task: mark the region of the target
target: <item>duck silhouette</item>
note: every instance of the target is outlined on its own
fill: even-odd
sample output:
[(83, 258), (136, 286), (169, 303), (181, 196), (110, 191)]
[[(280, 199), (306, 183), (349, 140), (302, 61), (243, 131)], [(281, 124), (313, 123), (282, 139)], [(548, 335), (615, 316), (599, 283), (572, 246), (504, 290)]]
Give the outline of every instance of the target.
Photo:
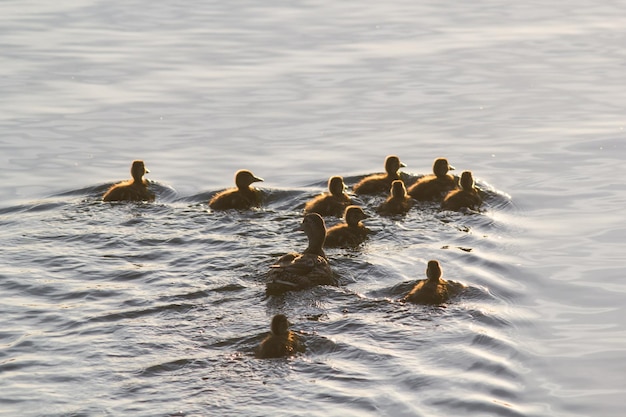
[(244, 210), (261, 205), (261, 192), (257, 189), (251, 187), (251, 183), (264, 181), (263, 179), (255, 176), (250, 170), (238, 170), (235, 175), (236, 188), (227, 189), (213, 196), (209, 202), (209, 207), (214, 210), (226, 210), (231, 209)]
[(319, 195), (310, 201), (306, 203), (304, 211), (307, 213), (317, 213), (323, 216), (340, 216), (344, 213), (345, 207), (352, 203), (350, 197), (344, 192), (346, 187), (341, 176), (332, 176), (328, 182), (328, 188), (329, 192)]
[(385, 193), (389, 191), (392, 182), (400, 178), (398, 171), (401, 167), (405, 167), (406, 165), (400, 161), (398, 157), (394, 155), (390, 155), (386, 157), (385, 164), (385, 173), (371, 175), (364, 178), (356, 184), (353, 188), (354, 193), (362, 195), (365, 194), (374, 194)]
[(299, 352), (305, 352), (305, 347), (295, 333), (289, 330), (290, 323), (285, 315), (281, 314), (277, 314), (272, 319), (271, 324), (270, 333), (260, 344), (257, 348), (255, 354), (257, 358), (265, 359), (268, 358), (277, 358), (294, 355)]
[(103, 195), (102, 200), (106, 202), (127, 201), (154, 201), (156, 195), (148, 190), (148, 182), (143, 178), (145, 174), (149, 172), (145, 167), (144, 161), (140, 160), (133, 160), (131, 167), (131, 173), (132, 179), (128, 181), (124, 181), (114, 185)]
[(464, 286), (459, 283), (451, 281), (447, 281), (441, 278), (442, 274), (441, 266), (437, 260), (429, 260), (426, 272), (427, 280), (419, 280), (406, 296), (402, 298), (402, 301), (406, 301), (418, 304), (428, 304), (435, 305), (442, 304), (458, 293)]
[(464, 208), (474, 209), (475, 210), (479, 208), (482, 203), (482, 199), (474, 185), (475, 185), (474, 179), (471, 171), (464, 171), (462, 174), (459, 182), (460, 188), (449, 192), (444, 199), (441, 206), (445, 210), (449, 210), (458, 211)]
[(331, 227), (326, 231), (325, 247), (339, 247), (356, 246), (363, 242), (367, 237), (369, 231), (360, 221), (368, 217), (364, 212), (361, 207), (355, 205), (351, 205), (346, 207), (344, 215), (344, 222)]
[(448, 174), (448, 170), (454, 170), (454, 168), (449, 164), (447, 159), (443, 158), (437, 158), (433, 164), (433, 173), (435, 174), (425, 176), (416, 181), (407, 191), (410, 196), (415, 199), (421, 201), (436, 200), (441, 201), (445, 193), (450, 190), (455, 188), (456, 184), (454, 176)]
[(378, 212), (382, 215), (395, 215), (407, 213), (413, 205), (413, 200), (408, 195), (404, 184), (402, 180), (394, 180), (391, 187), (390, 195), (384, 203), (378, 207)]

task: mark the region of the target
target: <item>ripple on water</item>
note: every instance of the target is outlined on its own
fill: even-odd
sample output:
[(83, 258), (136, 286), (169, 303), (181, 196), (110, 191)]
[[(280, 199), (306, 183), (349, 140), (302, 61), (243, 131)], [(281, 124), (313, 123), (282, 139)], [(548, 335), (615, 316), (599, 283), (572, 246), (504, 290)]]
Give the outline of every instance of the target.
[[(266, 190), (266, 206), (249, 211), (210, 212), (205, 202), (213, 191), (190, 197), (173, 196), (155, 204), (100, 204), (100, 186), (62, 194), (77, 200), (51, 204), (39, 203), (36, 211), (23, 206), (9, 210), (8, 214), (29, 213), (27, 218), (11, 219), (7, 234), (20, 245), (30, 244), (30, 256), (19, 255), (2, 286), (9, 294), (21, 293), (23, 298), (11, 304), (17, 315), (41, 332), (55, 328), (55, 336), (25, 336), (10, 349), (21, 354), (6, 364), (13, 373), (40, 372), (51, 363), (29, 359), (26, 353), (59, 342), (53, 349), (64, 358), (72, 355), (85, 365), (79, 368), (100, 383), (110, 385), (108, 395), (121, 400), (115, 403), (102, 399), (104, 408), (115, 413), (146, 412), (136, 401), (148, 397), (166, 405), (184, 398), (185, 410), (193, 410), (196, 399), (200, 401), (199, 411), (241, 412), (240, 397), (249, 399), (245, 409), (271, 410), (277, 399), (315, 405), (323, 415), (374, 415), (389, 411), (396, 415), (458, 414), (468, 412), (502, 415), (521, 415), (523, 372), (518, 363), (522, 354), (508, 335), (513, 331), (511, 307), (523, 286), (511, 282), (518, 274), (512, 260), (500, 254), (495, 234), (506, 234), (510, 225), (484, 214), (440, 213), (436, 205), (426, 204), (400, 218), (379, 218), (372, 209), (381, 201), (376, 196), (357, 199), (372, 216), (364, 221), (373, 235), (356, 248), (327, 250), (331, 265), (341, 284), (337, 287), (321, 287), (267, 298), (263, 281), (270, 264), (287, 251), (302, 251), (308, 242), (299, 230), (304, 202), (324, 190), (327, 181), (319, 181), (304, 190)], [(464, 292), (442, 306), (419, 306), (396, 301), (424, 276), (425, 263), (433, 258), (441, 260), (445, 278), (465, 284)], [(261, 361), (254, 358), (253, 351), (267, 333), (272, 315), (285, 312), (308, 349), (293, 358)], [(85, 382), (74, 371), (48, 378), (46, 384), (75, 385)], [(22, 225), (29, 225), (31, 238), (19, 236)], [(43, 301), (37, 308), (23, 308), (35, 298)], [(350, 411), (334, 409), (336, 403), (350, 404)], [(64, 306), (69, 315), (60, 313), (53, 304)], [(166, 395), (157, 386), (170, 386)], [(227, 393), (213, 386), (228, 387)], [(329, 225), (340, 219), (327, 219)]]

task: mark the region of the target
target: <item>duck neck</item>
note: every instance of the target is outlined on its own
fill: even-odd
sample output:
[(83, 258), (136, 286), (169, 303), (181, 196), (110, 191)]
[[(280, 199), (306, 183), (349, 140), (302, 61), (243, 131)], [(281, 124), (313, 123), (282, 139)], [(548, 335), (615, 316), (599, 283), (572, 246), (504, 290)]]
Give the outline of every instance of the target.
[(323, 245), (325, 240), (325, 236), (320, 236), (313, 238), (309, 238), (309, 244), (307, 248), (305, 249), (304, 253), (308, 253), (313, 254), (324, 257), (325, 258), (326, 256), (323, 250)]

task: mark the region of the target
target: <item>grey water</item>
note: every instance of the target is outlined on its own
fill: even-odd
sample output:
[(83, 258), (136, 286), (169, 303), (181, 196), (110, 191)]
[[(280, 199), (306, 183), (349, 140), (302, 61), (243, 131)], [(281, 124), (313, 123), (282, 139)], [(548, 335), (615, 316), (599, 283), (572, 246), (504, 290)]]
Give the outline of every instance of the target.
[[(626, 5), (619, 1), (523, 2), (306, 1), (288, 2), (7, 1), (0, 5), (0, 414), (28, 416), (268, 416), (620, 416), (626, 391), (625, 222), (626, 185), (621, 174), (626, 157)], [(410, 175), (429, 174), (434, 157), (446, 156), (459, 173), (471, 169), (486, 197), (481, 213), (446, 213), (433, 204), (420, 204), (403, 217), (378, 217), (373, 209), (381, 198), (362, 199), (372, 234), (359, 248), (326, 251), (341, 285), (266, 297), (263, 276), (281, 254), (304, 249), (307, 239), (297, 229), (305, 201), (324, 191), (330, 175), (343, 175), (349, 186), (368, 173), (379, 172), (388, 154), (398, 154)], [(443, 306), (425, 307), (397, 301), (416, 279), (422, 279), (429, 259), (439, 259), (446, 278), (466, 284), (468, 290)], [(206, 202), (217, 191), (232, 186), (234, 172), (244, 167), (263, 177), (264, 207), (244, 212), (212, 212)], [(272, 315), (284, 312), (307, 347), (305, 354), (278, 360), (256, 360), (252, 352), (267, 333)], [(154, 203), (109, 204), (99, 201), (109, 184), (128, 178), (131, 160), (144, 159), (158, 196)]]

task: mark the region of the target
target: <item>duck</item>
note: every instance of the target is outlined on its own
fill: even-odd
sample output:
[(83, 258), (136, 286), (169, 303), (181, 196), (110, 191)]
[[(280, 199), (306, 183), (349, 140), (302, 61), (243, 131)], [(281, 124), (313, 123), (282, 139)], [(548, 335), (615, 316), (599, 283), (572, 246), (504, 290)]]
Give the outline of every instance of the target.
[(382, 205), (378, 207), (378, 212), (382, 215), (394, 215), (407, 213), (413, 205), (413, 201), (410, 196), (408, 196), (405, 186), (402, 180), (393, 180), (391, 188), (390, 195)]
[(353, 204), (350, 198), (345, 192), (346, 187), (342, 176), (332, 176), (328, 182), (328, 187), (329, 193), (326, 193), (319, 195), (310, 201), (306, 203), (304, 211), (306, 213), (317, 213), (323, 216), (341, 216), (348, 205)]
[(474, 179), (471, 171), (463, 171), (460, 178), (459, 184), (460, 188), (449, 192), (444, 199), (441, 205), (441, 209), (448, 210), (458, 211), (463, 208), (478, 209), (482, 203), (482, 199), (479, 194), (477, 189), (475, 187)]
[(436, 158), (433, 164), (433, 174), (424, 176), (415, 182), (407, 191), (410, 196), (415, 199), (421, 201), (437, 200), (441, 201), (445, 193), (457, 187), (454, 176), (448, 173), (449, 170), (454, 170), (455, 168), (449, 164), (447, 158)]
[(327, 229), (324, 247), (337, 247), (356, 246), (363, 242), (367, 237), (369, 230), (360, 222), (368, 217), (360, 206), (355, 205), (351, 205), (345, 208), (344, 217), (344, 222), (333, 226)]
[(116, 184), (109, 188), (101, 199), (106, 202), (129, 201), (154, 201), (155, 197), (154, 193), (148, 190), (148, 181), (143, 178), (145, 174), (151, 172), (145, 168), (144, 160), (133, 160), (131, 167), (131, 172), (132, 180), (124, 181)]
[(261, 359), (285, 357), (294, 355), (299, 352), (301, 353), (305, 351), (305, 346), (294, 332), (289, 330), (290, 323), (284, 314), (276, 314), (272, 319), (270, 329), (270, 334), (265, 337), (257, 348), (255, 354), (256, 357)]
[(259, 206), (261, 202), (261, 192), (256, 189), (249, 186), (255, 182), (260, 182), (265, 181), (261, 178), (256, 176), (249, 170), (242, 169), (235, 173), (235, 180), (236, 188), (227, 189), (213, 196), (209, 202), (209, 207), (214, 210), (227, 210), (229, 209), (244, 210), (254, 207)]
[(386, 157), (385, 164), (385, 173), (371, 175), (364, 178), (356, 184), (353, 188), (354, 193), (359, 195), (370, 194), (378, 194), (386, 192), (390, 189), (391, 183), (395, 180), (400, 179), (399, 169), (407, 166), (395, 155), (390, 155)]
[(318, 213), (310, 213), (305, 215), (299, 230), (303, 230), (308, 239), (308, 247), (301, 253), (289, 253), (283, 256), (271, 266), (267, 276), (266, 285), (266, 292), (271, 295), (293, 290), (300, 290), (313, 287), (317, 285), (338, 285), (334, 277), (323, 249), (325, 240), (326, 230), (323, 218)]
[(426, 273), (427, 279), (418, 281), (405, 297), (401, 300), (418, 304), (424, 304), (437, 305), (442, 304), (458, 293), (464, 286), (459, 283), (442, 279), (442, 269), (438, 260), (429, 260), (427, 266)]

